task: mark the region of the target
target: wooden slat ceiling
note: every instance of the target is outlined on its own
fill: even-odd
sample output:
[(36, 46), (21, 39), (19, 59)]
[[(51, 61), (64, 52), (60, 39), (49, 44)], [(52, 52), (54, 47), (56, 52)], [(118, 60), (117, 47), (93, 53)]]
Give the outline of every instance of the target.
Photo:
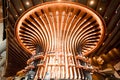
[[(14, 27), (16, 20), (20, 17), (22, 13), (31, 7), (35, 5), (40, 4), (44, 2), (50, 1), (52, 0), (3, 0), (4, 17), (7, 16), (8, 16), (8, 19), (4, 20), (4, 26), (6, 27), (7, 37), (7, 45), (8, 43), (7, 50), (7, 56), (8, 54), (7, 61), (8, 61), (6, 71), (7, 71), (5, 76), (10, 76), (15, 75), (16, 72), (21, 69), (25, 67), (26, 65), (26, 60), (31, 56), (19, 46), (17, 41), (16, 40), (14, 31)], [(111, 50), (114, 48), (120, 49), (120, 0), (72, 0), (73, 2), (77, 2), (88, 6), (90, 7), (99, 13), (103, 18), (106, 24), (106, 32), (105, 36), (104, 41), (97, 50), (90, 55), (89, 55), (90, 57), (102, 55), (103, 53), (106, 54)]]

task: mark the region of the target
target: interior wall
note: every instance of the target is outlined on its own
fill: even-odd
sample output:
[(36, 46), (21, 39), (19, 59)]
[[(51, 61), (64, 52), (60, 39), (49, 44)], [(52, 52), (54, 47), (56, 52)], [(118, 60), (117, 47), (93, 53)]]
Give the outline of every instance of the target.
[(2, 0), (0, 0), (0, 44), (3, 39), (3, 15), (2, 12), (3, 14), (2, 5)]
[(0, 44), (3, 39), (3, 23), (0, 23)]

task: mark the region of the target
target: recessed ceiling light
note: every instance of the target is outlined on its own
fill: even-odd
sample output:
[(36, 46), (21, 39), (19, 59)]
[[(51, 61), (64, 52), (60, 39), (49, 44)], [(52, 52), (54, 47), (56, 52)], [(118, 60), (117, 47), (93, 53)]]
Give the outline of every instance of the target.
[(22, 11), (21, 7), (19, 10)]
[(89, 4), (92, 5), (95, 3), (93, 0), (91, 0)]
[(30, 3), (28, 2), (26, 2), (26, 5), (30, 5)]
[(109, 17), (106, 16), (103, 18), (107, 19)]
[(99, 9), (100, 11), (103, 10), (101, 7)]

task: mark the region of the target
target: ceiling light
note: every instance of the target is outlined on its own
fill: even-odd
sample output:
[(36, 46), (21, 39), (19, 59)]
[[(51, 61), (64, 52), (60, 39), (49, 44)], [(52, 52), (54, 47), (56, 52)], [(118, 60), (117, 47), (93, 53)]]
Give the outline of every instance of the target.
[(101, 7), (99, 9), (100, 11), (103, 10)]
[(108, 16), (104, 17), (106, 19), (109, 17), (106, 17)]
[(30, 3), (28, 2), (26, 2), (26, 5), (30, 5)]
[(92, 0), (92, 2), (91, 0), (89, 4), (92, 5), (94, 4), (94, 1)]
[(21, 7), (19, 10), (22, 11)]

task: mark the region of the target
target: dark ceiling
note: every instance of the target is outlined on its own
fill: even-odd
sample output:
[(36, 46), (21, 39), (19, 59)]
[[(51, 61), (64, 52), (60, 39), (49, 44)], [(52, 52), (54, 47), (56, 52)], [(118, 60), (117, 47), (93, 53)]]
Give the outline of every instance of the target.
[[(22, 14), (25, 11), (31, 7), (35, 5), (43, 3), (52, 0), (3, 0), (3, 9), (4, 13), (3, 15), (4, 17), (8, 16), (8, 19), (4, 20), (4, 26), (7, 34), (6, 39), (7, 37), (7, 50), (8, 60), (6, 71), (6, 76), (10, 76), (15, 75), (15, 73), (19, 70), (20, 70), (26, 66), (26, 60), (31, 56), (21, 48), (18, 44), (15, 38), (14, 33), (14, 27), (15, 23), (17, 20)], [(119, 49), (120, 47), (120, 0), (67, 0), (70, 1), (77, 2), (88, 6), (90, 7), (99, 13), (103, 18), (106, 24), (106, 31), (104, 41), (96, 51), (90, 55), (88, 56), (90, 57), (103, 55), (102, 54), (108, 55), (106, 54), (114, 48)], [(4, 33), (4, 37), (5, 39), (5, 35)]]

